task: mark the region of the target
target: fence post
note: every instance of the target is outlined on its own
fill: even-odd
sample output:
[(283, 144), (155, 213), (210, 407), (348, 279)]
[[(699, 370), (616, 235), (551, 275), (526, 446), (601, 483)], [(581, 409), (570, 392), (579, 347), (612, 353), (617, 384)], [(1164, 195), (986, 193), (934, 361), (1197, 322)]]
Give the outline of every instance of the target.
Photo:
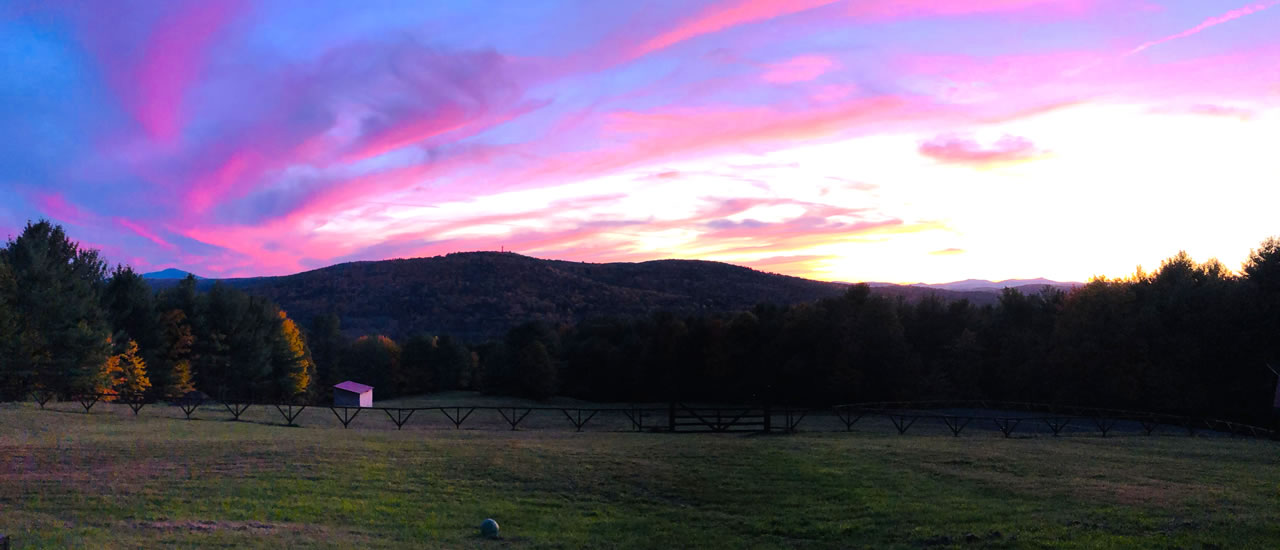
[(766, 403), (763, 410), (764, 414), (763, 423), (763, 428), (765, 433), (770, 433), (771, 431), (772, 410), (771, 405)]
[(676, 405), (674, 401), (669, 402), (669, 432), (676, 432)]

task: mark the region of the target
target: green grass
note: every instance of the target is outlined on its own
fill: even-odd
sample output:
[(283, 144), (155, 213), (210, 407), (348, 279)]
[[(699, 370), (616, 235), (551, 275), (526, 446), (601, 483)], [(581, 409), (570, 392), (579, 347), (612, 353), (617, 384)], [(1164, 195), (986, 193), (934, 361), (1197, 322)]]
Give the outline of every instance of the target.
[[(445, 429), (428, 418), (401, 432), (384, 419), (360, 418), (351, 430), (341, 430), (327, 410), (308, 410), (299, 427), (280, 427), (274, 410), (245, 415), (251, 422), (230, 422), (210, 407), (188, 422), (173, 408), (148, 407), (136, 418), (122, 405), (99, 405), (88, 416), (72, 403), (41, 411), (34, 404), (0, 405), (0, 532), (13, 535), (17, 548), (255, 547), (484, 548), (1041, 548), (1280, 548), (1280, 443), (1240, 439), (1163, 436), (1003, 438), (981, 430), (960, 438), (872, 430), (852, 433), (802, 433), (790, 436), (678, 435), (602, 432), (574, 433), (566, 427), (522, 431)], [(502, 541), (479, 539), (478, 523), (491, 516), (502, 524)]]

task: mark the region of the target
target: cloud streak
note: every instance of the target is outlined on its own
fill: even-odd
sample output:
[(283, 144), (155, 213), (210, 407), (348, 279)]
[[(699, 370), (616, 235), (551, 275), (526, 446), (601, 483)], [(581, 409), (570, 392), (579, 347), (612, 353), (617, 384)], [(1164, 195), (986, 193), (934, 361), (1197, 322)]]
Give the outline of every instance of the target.
[(645, 41), (634, 49), (633, 55), (638, 57), (673, 46), (682, 42), (737, 26), (764, 21), (809, 10), (831, 4), (838, 0), (731, 0), (716, 4), (675, 27)]
[(1156, 46), (1179, 39), (1190, 37), (1213, 27), (1280, 5), (1280, 0), (1272, 0), (1267, 2), (1258, 2), (1206, 19), (1196, 26), (1175, 34), (1143, 43), (1127, 52), (1126, 56), (1134, 55)]

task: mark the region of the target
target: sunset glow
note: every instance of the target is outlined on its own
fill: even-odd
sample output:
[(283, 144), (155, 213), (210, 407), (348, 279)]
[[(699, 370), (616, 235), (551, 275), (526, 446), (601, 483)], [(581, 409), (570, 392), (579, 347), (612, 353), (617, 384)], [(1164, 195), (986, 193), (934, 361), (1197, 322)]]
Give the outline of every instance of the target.
[(502, 249), (543, 258), (608, 262), (678, 257), (716, 260), (822, 280), (907, 282), (1046, 277), (1065, 281), (1125, 275), (1184, 249), (1199, 261), (1215, 256), (1233, 269), (1267, 236), (1280, 234), (1280, 1), (1208, 0), (700, 0), (648, 2), (377, 2), (235, 2), (9, 2), (0, 10), (0, 234), (15, 235), (28, 219), (50, 218), (110, 259), (146, 271), (174, 266), (208, 277), (282, 275), (348, 261)]

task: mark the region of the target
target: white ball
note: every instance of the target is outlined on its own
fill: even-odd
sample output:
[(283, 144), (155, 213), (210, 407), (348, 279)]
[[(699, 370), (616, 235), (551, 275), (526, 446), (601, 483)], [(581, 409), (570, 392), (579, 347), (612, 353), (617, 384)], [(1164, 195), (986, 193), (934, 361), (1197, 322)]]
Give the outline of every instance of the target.
[(499, 534), (499, 525), (494, 519), (485, 519), (480, 526), (482, 536), (489, 538), (497, 538)]

